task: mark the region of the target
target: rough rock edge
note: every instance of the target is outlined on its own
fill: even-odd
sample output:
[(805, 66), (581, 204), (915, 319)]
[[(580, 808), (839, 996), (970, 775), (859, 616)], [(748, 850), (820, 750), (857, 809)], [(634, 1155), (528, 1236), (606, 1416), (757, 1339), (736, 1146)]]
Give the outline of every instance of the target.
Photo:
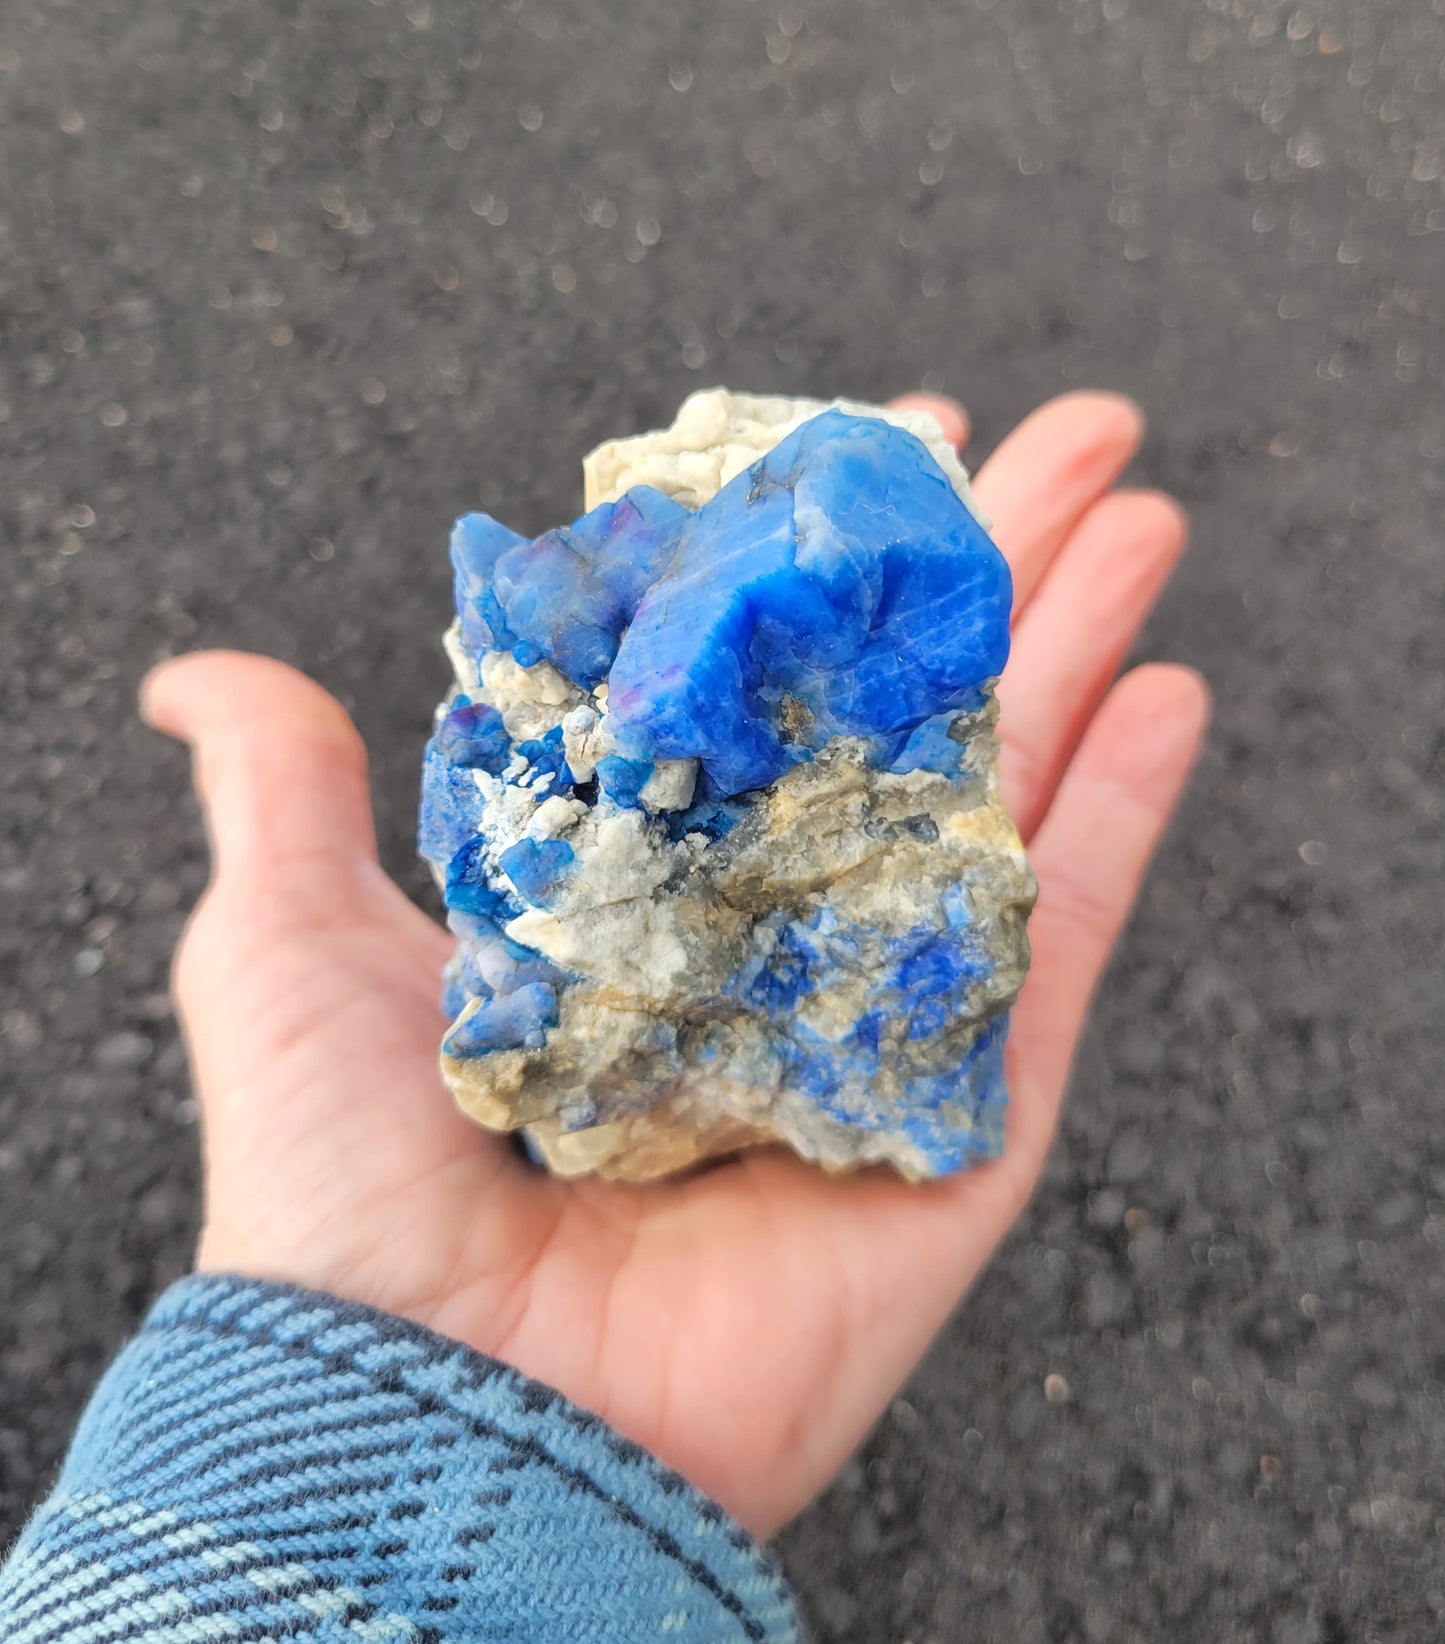
[[(596, 1078), (612, 1076), (598, 1024), (615, 1010), (621, 1051), (634, 1049), (624, 1024), (641, 1016), (613, 994), (598, 1017), (598, 987), (580, 982), (563, 996), (561, 1021), (542, 1052), (511, 1051), (480, 1058), (442, 1058), (443, 1073), (463, 1110), (493, 1130), (524, 1129), (554, 1173), (645, 1182), (716, 1156), (778, 1141), (780, 1125), (799, 1154), (834, 1172), (885, 1161), (910, 1180), (932, 1174), (917, 1149), (900, 1136), (863, 1132), (840, 1125), (791, 1092), (688, 1070), (670, 1080), (676, 1088), (644, 1109), (600, 1125), (570, 1130), (555, 1116), (558, 1099), (577, 1086), (577, 1074), (548, 1078), (569, 1038)], [(695, 509), (798, 426), (828, 408), (889, 421), (919, 437), (974, 515), (987, 525), (974, 500), (965, 470), (933, 419), (918, 411), (895, 411), (858, 402), (741, 395), (717, 388), (690, 395), (670, 428), (604, 443), (584, 459), (585, 505), (588, 510), (640, 484), (649, 484)], [(1010, 1006), (1028, 969), (1026, 920), (1037, 890), (1016, 830), (998, 796), (996, 764), (996, 701), (990, 699), (970, 749), (974, 780), (982, 788), (969, 831), (992, 847), (969, 876), (991, 869), (997, 876), (995, 903), (1000, 921), (1009, 924), (1009, 955), (978, 1023)], [(462, 649), (455, 622), (445, 638), (460, 689), (491, 699), (535, 735), (533, 713), (561, 716), (559, 697), (572, 687), (544, 663), (532, 671), (513, 666), (502, 691), (488, 690)], [(776, 786), (775, 797), (783, 800), (811, 769), (801, 766)], [(700, 1126), (678, 1123), (688, 1107), (708, 1110)], [(872, 791), (898, 779), (868, 771), (864, 782)], [(644, 1094), (649, 1075), (639, 1066), (635, 1087)]]
[[(670, 1047), (649, 1051), (644, 1040), (663, 1003), (616, 975), (577, 982), (562, 995), (560, 1021), (541, 1051), (514, 1050), (477, 1058), (443, 1058), (444, 1075), (464, 1110), (491, 1129), (524, 1128), (554, 1173), (643, 1181), (675, 1173), (714, 1155), (783, 1140), (802, 1156), (832, 1172), (885, 1162), (911, 1180), (933, 1175), (924, 1156), (901, 1135), (841, 1124), (769, 1075), (770, 1027), (740, 1012), (735, 1057), (756, 1075), (746, 1081), (677, 1062)], [(991, 878), (995, 967), (949, 1041), (957, 1055), (1016, 997), (1029, 965), (1026, 920), (1036, 889), (1019, 837), (997, 794), (995, 705), (988, 704), (973, 735), (973, 778), (961, 788), (934, 773), (891, 774), (848, 765), (849, 780), (830, 786), (814, 764), (794, 767), (762, 802), (777, 816), (792, 815), (794, 836), (842, 836), (861, 848), (816, 888), (798, 879), (753, 890), (759, 906), (800, 905), (823, 888), (837, 905), (876, 886), (876, 858), (844, 824), (847, 807), (860, 799), (872, 811), (926, 812), (939, 824), (939, 839), (925, 849), (894, 845), (887, 853), (897, 905), (890, 910), (901, 929), (911, 921), (906, 886), (917, 890), (919, 907), (936, 903), (939, 878), (976, 884)], [(747, 903), (757, 861), (774, 843), (781, 873), (787, 854), (777, 828), (761, 828), (757, 842), (733, 854), (714, 846), (721, 910), (736, 911), (736, 899)], [(596, 1099), (625, 1102), (630, 1096), (639, 1106), (604, 1124), (569, 1130), (566, 1116)], [(683, 898), (647, 903), (664, 922), (684, 915)], [(714, 956), (725, 967), (736, 960), (725, 943)], [(753, 920), (745, 914), (738, 937), (746, 945)]]

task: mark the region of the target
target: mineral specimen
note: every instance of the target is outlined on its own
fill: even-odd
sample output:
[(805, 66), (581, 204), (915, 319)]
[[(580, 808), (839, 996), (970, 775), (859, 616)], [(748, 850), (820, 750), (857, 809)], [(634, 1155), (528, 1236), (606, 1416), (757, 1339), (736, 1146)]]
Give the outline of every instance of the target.
[(492, 1129), (519, 1129), (554, 1172), (646, 1180), (743, 1147), (779, 1140), (830, 1170), (884, 1161), (912, 1179), (945, 1174), (1001, 1151), (1006, 1016), (1024, 976), (1033, 879), (997, 789), (994, 683), (1007, 657), (1011, 588), (1007, 566), (976, 515), (963, 469), (928, 417), (865, 407), (710, 393), (688, 399), (671, 430), (604, 445), (587, 460), (585, 514), (530, 541), (479, 513), (460, 519), (451, 538), (458, 617), (446, 639), (457, 682), (426, 751), (420, 841), (444, 894), (458, 948), (448, 972), (442, 1071), (464, 1110)]

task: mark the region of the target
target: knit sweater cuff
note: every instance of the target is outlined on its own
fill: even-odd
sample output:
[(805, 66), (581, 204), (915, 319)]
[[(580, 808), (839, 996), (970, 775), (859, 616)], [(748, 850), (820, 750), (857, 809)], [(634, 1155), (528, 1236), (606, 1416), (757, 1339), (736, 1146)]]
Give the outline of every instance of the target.
[(665, 1639), (670, 1644), (797, 1641), (795, 1610), (779, 1574), (745, 1534), (676, 1474), (558, 1394), (450, 1340), (385, 1314), (316, 1293), (229, 1277), (195, 1276), (170, 1288), (105, 1377), (83, 1418), (56, 1490), (27, 1526), (0, 1575), (0, 1634), (11, 1644), (203, 1644), (277, 1639), (375, 1644)]

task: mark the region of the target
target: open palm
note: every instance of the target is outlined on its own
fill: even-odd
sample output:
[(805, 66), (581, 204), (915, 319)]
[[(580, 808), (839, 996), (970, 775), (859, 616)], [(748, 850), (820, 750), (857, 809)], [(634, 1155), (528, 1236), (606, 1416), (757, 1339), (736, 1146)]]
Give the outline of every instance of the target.
[[(976, 490), (1016, 580), (1014, 650), (1002, 686), (1003, 788), (1040, 880), (1031, 975), (1014, 1013), (1007, 1064), (1011, 1096), (1005, 1157), (947, 1182), (912, 1187), (883, 1172), (831, 1179), (778, 1150), (756, 1151), (685, 1181), (644, 1187), (547, 1179), (456, 1112), (437, 1071), (440, 971), (452, 943), (379, 869), (361, 743), (340, 706), (296, 671), (261, 657), (205, 652), (162, 665), (144, 686), (146, 717), (192, 745), (214, 855), (214, 876), (177, 955), (175, 986), (204, 1117), (208, 1196), (198, 1266), (307, 1285), (410, 1317), (550, 1383), (659, 1455), (760, 1534), (772, 1533), (830, 1478), (894, 1392), (1025, 1203), (1045, 1156), (1090, 994), (1195, 753), (1208, 710), (1203, 685), (1184, 668), (1145, 666), (1110, 687), (1119, 661), (1184, 542), (1182, 515), (1165, 497), (1111, 489), (1140, 439), (1138, 412), (1114, 396), (1078, 394), (1045, 405), (1016, 430), (979, 473)], [(967, 427), (952, 401), (911, 395), (962, 443)]]

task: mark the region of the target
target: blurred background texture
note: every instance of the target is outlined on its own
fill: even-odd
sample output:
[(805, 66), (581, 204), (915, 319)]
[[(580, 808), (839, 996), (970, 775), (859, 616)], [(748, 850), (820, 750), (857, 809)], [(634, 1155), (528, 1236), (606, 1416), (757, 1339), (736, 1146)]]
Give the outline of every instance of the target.
[(601, 438), (660, 424), (698, 386), (879, 398), (920, 384), (959, 395), (975, 418), (975, 463), (1040, 398), (1084, 384), (1136, 395), (1151, 419), (1135, 481), (1173, 489), (1192, 511), (1195, 545), (1139, 649), (1201, 667), (1218, 696), (1211, 744), (1104, 989), (1051, 1170), (1020, 1230), (838, 1485), (781, 1540), (822, 1640), (1394, 1643), (1445, 1632), (1445, 1195), (1442, 778), (1445, 774), (1445, 0), (329, 0), (2, 0), (0, 54), (0, 1515), (8, 1531), (46, 1487), (87, 1389), (156, 1290), (186, 1265), (196, 1222), (196, 1116), (166, 995), (168, 956), (207, 867), (182, 753), (137, 724), (133, 689), (150, 661), (203, 644), (260, 648), (303, 666), (348, 702), (370, 744), (385, 861), (424, 900), (411, 837), (419, 752), (442, 680), (449, 520), (476, 505), (534, 532), (579, 510), (581, 453)]

